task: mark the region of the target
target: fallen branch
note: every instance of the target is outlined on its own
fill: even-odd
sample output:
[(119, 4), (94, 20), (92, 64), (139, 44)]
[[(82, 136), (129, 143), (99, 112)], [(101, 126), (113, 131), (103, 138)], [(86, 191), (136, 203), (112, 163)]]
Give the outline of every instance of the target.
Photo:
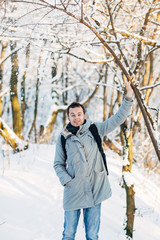
[(3, 121), (1, 117), (0, 119), (0, 135), (3, 137), (6, 142), (6, 143), (10, 145), (14, 152), (19, 152), (27, 149), (28, 147), (28, 143), (19, 138), (18, 137), (8, 126), (4, 121), (4, 119)]

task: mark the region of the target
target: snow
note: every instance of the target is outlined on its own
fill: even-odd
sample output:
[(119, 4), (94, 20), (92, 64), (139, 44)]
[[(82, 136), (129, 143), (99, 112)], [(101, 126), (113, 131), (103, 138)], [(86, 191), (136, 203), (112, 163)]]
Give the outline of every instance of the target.
[[(57, 240), (62, 238), (63, 224), (63, 210), (62, 206), (63, 188), (60, 184), (56, 175), (53, 169), (53, 164), (55, 145), (40, 145), (32, 144), (27, 150), (14, 154), (10, 151), (6, 157), (0, 152), (0, 233), (0, 239), (5, 240)], [(134, 228), (134, 240), (156, 240), (160, 239), (160, 197), (159, 178), (157, 174), (147, 173), (143, 169), (134, 164), (132, 172), (133, 181), (135, 184), (135, 200), (136, 208)], [(125, 226), (126, 197), (124, 188), (121, 188), (120, 184), (121, 180), (122, 158), (109, 150), (107, 152), (107, 159), (110, 172), (109, 176), (112, 189), (112, 197), (102, 203), (102, 213), (99, 240), (109, 239), (112, 240), (122, 240), (126, 239), (124, 230)], [(81, 216), (76, 236), (76, 240), (81, 240), (85, 239), (83, 222)]]
[(134, 183), (133, 176), (132, 178), (132, 173), (127, 171), (128, 172), (124, 171), (123, 174), (124, 179), (127, 186), (129, 187), (133, 185)]

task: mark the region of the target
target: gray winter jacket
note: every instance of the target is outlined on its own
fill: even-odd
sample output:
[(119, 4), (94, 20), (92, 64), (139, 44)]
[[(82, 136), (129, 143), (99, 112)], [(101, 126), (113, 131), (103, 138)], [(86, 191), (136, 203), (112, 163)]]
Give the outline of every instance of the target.
[[(59, 136), (57, 140), (55, 156), (54, 164), (54, 168), (59, 179), (61, 183), (64, 187), (63, 206), (66, 211), (73, 210), (82, 208), (86, 208), (94, 206), (100, 203), (111, 196), (111, 190), (106, 170), (104, 165), (103, 160), (96, 143), (94, 138), (89, 130), (89, 126), (93, 123), (88, 119), (85, 124), (81, 125), (76, 135), (74, 135), (68, 131), (65, 126), (63, 131)], [(103, 122), (97, 122), (95, 123), (97, 127), (99, 134), (102, 138), (107, 134), (112, 131), (121, 124), (125, 121), (130, 112), (130, 109), (132, 105), (132, 101), (124, 99), (117, 113), (113, 116)], [(61, 143), (61, 135), (62, 133), (66, 139), (66, 143), (67, 161), (66, 161), (63, 149)]]

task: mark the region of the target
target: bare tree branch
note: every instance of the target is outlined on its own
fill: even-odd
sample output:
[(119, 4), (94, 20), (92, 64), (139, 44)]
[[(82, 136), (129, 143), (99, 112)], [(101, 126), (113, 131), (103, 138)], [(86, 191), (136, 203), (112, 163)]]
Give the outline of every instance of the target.
[(51, 10), (47, 12), (47, 13), (43, 15), (39, 21), (39, 22), (38, 22), (37, 22), (32, 30), (32, 34), (35, 29), (38, 24), (39, 26), (39, 23), (40, 21), (46, 17), (49, 13), (53, 11), (53, 9), (51, 9)]
[(10, 54), (0, 61), (0, 65), (1, 65), (9, 58), (14, 54), (23, 48), (23, 47), (19, 48), (18, 48), (12, 51)]
[(85, 62), (95, 64), (101, 64), (110, 62), (114, 60), (114, 58), (107, 59), (105, 60), (106, 59), (102, 60), (91, 60), (86, 58), (80, 57), (72, 53), (69, 52), (71, 51), (68, 51), (63, 54), (67, 54), (76, 58)]
[(106, 0), (106, 2), (110, 18), (112, 28), (114, 36), (115, 36), (115, 39), (117, 42), (117, 45), (123, 59), (125, 64), (128, 69), (130, 75), (132, 75), (131, 71), (130, 70), (129, 64), (121, 48), (120, 43), (121, 42), (117, 41), (117, 35), (115, 29), (112, 16), (111, 11), (110, 4), (109, 6), (108, 0)]
[(160, 82), (159, 82), (155, 84), (154, 85), (141, 87), (139, 90), (141, 91), (154, 88), (160, 85)]

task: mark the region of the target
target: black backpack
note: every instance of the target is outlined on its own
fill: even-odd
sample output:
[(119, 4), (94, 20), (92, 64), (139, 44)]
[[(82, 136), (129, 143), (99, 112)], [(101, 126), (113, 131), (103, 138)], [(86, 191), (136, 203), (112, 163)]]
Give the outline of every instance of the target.
[[(108, 169), (107, 167), (106, 156), (103, 149), (102, 145), (102, 141), (100, 136), (99, 135), (98, 130), (95, 124), (91, 124), (89, 128), (89, 130), (92, 134), (97, 144), (99, 150), (102, 156), (105, 168), (107, 172), (107, 175), (109, 175)], [(65, 155), (65, 159), (67, 159), (67, 155), (65, 146), (66, 142), (66, 140), (64, 136), (62, 134), (61, 136), (61, 142), (63, 150)]]

